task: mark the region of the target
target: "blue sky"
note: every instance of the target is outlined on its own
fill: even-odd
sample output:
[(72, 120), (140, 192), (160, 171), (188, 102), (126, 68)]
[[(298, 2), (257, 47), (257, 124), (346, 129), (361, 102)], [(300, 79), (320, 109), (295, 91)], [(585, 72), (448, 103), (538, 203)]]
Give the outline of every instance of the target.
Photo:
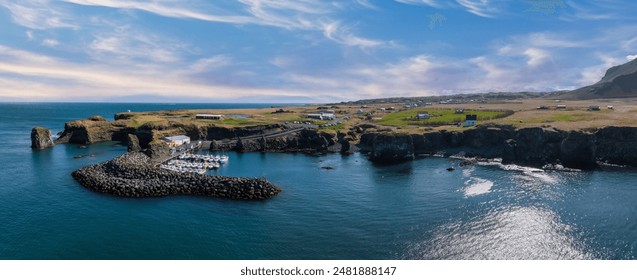
[(382, 0), (319, 1), (305, 0), (146, 0), (134, 1), (112, 0), (0, 0), (0, 101), (109, 101), (184, 102), (201, 101), (224, 102), (329, 102), (398, 96), (420, 96), (499, 91), (541, 91), (577, 88), (598, 81), (610, 66), (624, 63), (637, 56), (637, 1), (623, 0), (574, 1), (564, 0)]

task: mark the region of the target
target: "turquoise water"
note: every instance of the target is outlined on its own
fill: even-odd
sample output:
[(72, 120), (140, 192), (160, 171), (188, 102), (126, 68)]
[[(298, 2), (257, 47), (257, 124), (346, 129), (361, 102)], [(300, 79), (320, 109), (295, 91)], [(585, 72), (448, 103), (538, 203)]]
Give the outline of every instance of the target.
[[(445, 171), (454, 159), (428, 158), (391, 166), (373, 165), (361, 154), (313, 156), (303, 154), (263, 153), (230, 154), (230, 164), (213, 173), (234, 176), (266, 177), (284, 190), (279, 196), (265, 202), (248, 202), (184, 196), (146, 199), (119, 198), (92, 192), (78, 185), (69, 174), (76, 168), (110, 159), (125, 152), (125, 148), (114, 143), (102, 143), (82, 149), (75, 145), (61, 145), (42, 151), (31, 151), (29, 136), (31, 127), (41, 125), (56, 131), (62, 130), (64, 122), (97, 114), (111, 118), (115, 112), (187, 108), (269, 107), (271, 105), (203, 104), (0, 104), (0, 140), (4, 144), (0, 154), (3, 163), (0, 173), (0, 258), (9, 259), (441, 259), (636, 259), (637, 252), (637, 171), (624, 169), (577, 172), (544, 171), (496, 164), (474, 165), (451, 172)], [(72, 158), (79, 154), (91, 156), (78, 159)], [(320, 169), (324, 166), (333, 166), (332, 170)]]

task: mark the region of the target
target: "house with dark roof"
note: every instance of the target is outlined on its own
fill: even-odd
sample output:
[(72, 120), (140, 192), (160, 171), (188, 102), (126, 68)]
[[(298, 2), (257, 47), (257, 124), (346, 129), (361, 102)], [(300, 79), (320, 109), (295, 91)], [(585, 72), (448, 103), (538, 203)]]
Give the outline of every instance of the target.
[(465, 127), (474, 126), (476, 125), (477, 121), (477, 115), (466, 115), (466, 117), (464, 125)]

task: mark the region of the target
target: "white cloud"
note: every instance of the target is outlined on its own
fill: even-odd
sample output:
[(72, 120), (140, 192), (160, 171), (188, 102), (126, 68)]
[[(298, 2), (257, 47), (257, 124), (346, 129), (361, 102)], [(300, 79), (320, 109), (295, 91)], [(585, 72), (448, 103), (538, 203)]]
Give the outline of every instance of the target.
[(182, 54), (190, 51), (184, 44), (167, 37), (155, 35), (141, 30), (137, 30), (127, 26), (112, 27), (114, 29), (94, 34), (94, 38), (88, 47), (88, 51), (92, 58), (102, 62), (111, 64), (116, 63), (124, 64), (139, 61), (155, 63), (164, 63), (181, 61)]
[[(156, 94), (161, 96), (209, 98), (218, 99), (234, 99), (246, 96), (257, 95), (288, 96), (301, 96), (305, 93), (299, 91), (260, 87), (229, 86), (195, 82), (178, 70), (166, 68), (151, 72), (141, 69), (136, 65), (130, 65), (128, 69), (122, 69), (116, 66), (98, 65), (89, 65), (56, 59), (14, 49), (0, 45), (0, 84), (4, 85), (0, 98), (10, 98), (19, 97), (32, 100), (51, 100), (70, 99), (91, 96), (106, 96), (113, 97), (138, 94)], [(212, 59), (201, 63), (211, 63)], [(195, 65), (196, 70), (202, 70)]]
[(46, 39), (42, 41), (42, 44), (49, 47), (55, 47), (59, 45), (59, 42), (57, 40), (53, 39)]
[(79, 29), (77, 24), (67, 21), (66, 12), (56, 6), (51, 4), (49, 0), (40, 0), (20, 1), (0, 0), (0, 6), (3, 6), (9, 10), (12, 18), (17, 24), (24, 26), (28, 28), (37, 30), (55, 28), (64, 28)]
[(370, 0), (356, 0), (356, 4), (357, 2), (359, 5), (369, 9), (378, 9), (378, 7), (373, 4), (368, 1)]
[(500, 10), (493, 5), (493, 1), (487, 0), (456, 0), (459, 4), (466, 8), (467, 11), (473, 14), (483, 17), (492, 17)]
[(601, 63), (582, 69), (580, 78), (578, 81), (578, 86), (584, 86), (593, 84), (601, 80), (605, 73), (608, 68), (625, 63), (625, 60), (604, 54), (599, 54), (599, 52), (596, 56), (597, 60), (601, 62)]
[(429, 0), (394, 0), (397, 2), (406, 4), (417, 5), (424, 5), (433, 7), (438, 8), (440, 8), (452, 1)]
[(628, 55), (626, 56), (627, 60), (631, 61), (637, 59), (637, 54), (633, 54), (635, 55)]
[(206, 72), (217, 69), (222, 68), (231, 64), (232, 60), (229, 56), (223, 55), (212, 56), (214, 57), (203, 58), (198, 60), (187, 68), (193, 73), (197, 73)]
[(354, 35), (348, 27), (344, 27), (338, 22), (332, 22), (324, 25), (323, 28), (323, 33), (326, 38), (347, 46), (359, 47), (364, 49), (382, 46), (385, 42), (374, 40), (368, 39)]

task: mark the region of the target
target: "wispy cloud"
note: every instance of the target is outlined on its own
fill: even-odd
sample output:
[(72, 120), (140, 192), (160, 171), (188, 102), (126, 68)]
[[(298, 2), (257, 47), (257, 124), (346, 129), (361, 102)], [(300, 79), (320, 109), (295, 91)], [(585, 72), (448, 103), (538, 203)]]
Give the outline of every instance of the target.
[(347, 46), (359, 47), (365, 49), (372, 48), (384, 45), (385, 43), (381, 41), (369, 39), (361, 37), (354, 35), (348, 27), (342, 26), (340, 22), (332, 22), (323, 25), (323, 33), (326, 38)]
[(441, 8), (447, 5), (452, 1), (429, 0), (394, 0), (397, 2), (405, 4), (418, 5), (424, 5), (437, 8)]
[(459, 4), (466, 8), (467, 11), (473, 14), (483, 17), (492, 17), (500, 11), (494, 4), (493, 6), (493, 1), (487, 0), (456, 0)]
[[(0, 98), (19, 97), (28, 100), (50, 100), (61, 99), (86, 98), (86, 93), (90, 92), (92, 96), (106, 95), (112, 97), (140, 94), (154, 94), (162, 96), (207, 98), (220, 100), (225, 99), (233, 99), (253, 95), (298, 96), (303, 94), (290, 90), (282, 91), (278, 89), (263, 87), (247, 87), (209, 84), (195, 82), (178, 70), (161, 69), (161, 71), (142, 71), (133, 64), (130, 69), (123, 70), (113, 66), (89, 66), (18, 50), (0, 45), (0, 84), (6, 85), (0, 93)], [(203, 60), (191, 66), (193, 71), (202, 71), (210, 68), (213, 63), (222, 63), (224, 59), (219, 57), (208, 60)]]
[(166, 17), (185, 19), (192, 19), (213, 22), (244, 24), (256, 23), (252, 17), (236, 15), (231, 15), (204, 13), (195, 10), (182, 7), (179, 2), (166, 2), (144, 1), (131, 1), (109, 0), (61, 0), (65, 2), (79, 5), (90, 6), (97, 6), (120, 9), (138, 10)]
[(95, 60), (110, 64), (115, 63), (150, 62), (160, 62), (160, 63), (180, 61), (183, 53), (187, 53), (189, 50), (184, 44), (169, 38), (157, 36), (140, 30), (136, 30), (128, 26), (115, 26), (111, 29), (94, 34), (94, 38), (89, 45), (88, 52)]
[[(62, 0), (69, 3), (88, 6), (96, 6), (128, 10), (138, 10), (166, 17), (180, 19), (187, 19), (226, 24), (271, 26), (291, 30), (311, 30), (323, 32), (326, 37), (335, 42), (349, 46), (368, 48), (382, 44), (376, 40), (364, 38), (353, 34), (349, 28), (344, 28), (339, 24), (335, 25), (331, 24), (327, 25), (323, 22), (337, 22), (331, 16), (335, 11), (335, 6), (325, 2), (301, 0), (294, 1), (290, 0), (238, 0), (243, 5), (245, 13), (239, 15), (236, 11), (230, 12), (224, 11), (210, 3), (200, 3), (201, 7), (188, 6), (188, 2), (172, 2), (107, 0)], [(370, 3), (366, 1), (360, 1), (356, 3), (371, 7)]]
[(0, 0), (0, 6), (3, 6), (8, 9), (14, 22), (20, 25), (33, 29), (67, 28), (75, 29), (79, 28), (78, 24), (68, 20), (66, 16), (67, 12), (61, 8), (51, 4), (49, 0), (38, 0), (20, 1)]

